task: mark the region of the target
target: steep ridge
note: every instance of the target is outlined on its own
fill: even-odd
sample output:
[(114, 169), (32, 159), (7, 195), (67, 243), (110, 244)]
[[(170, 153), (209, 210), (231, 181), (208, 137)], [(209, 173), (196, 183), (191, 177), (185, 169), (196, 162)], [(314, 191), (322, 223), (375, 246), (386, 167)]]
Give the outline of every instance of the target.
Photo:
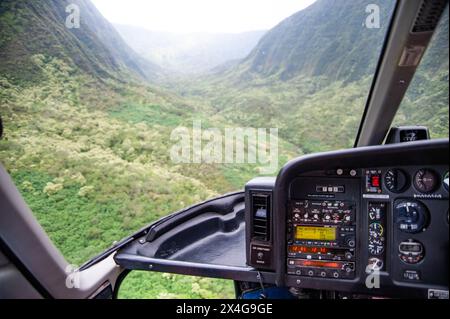
[[(41, 54), (48, 58), (59, 58), (82, 72), (102, 78), (113, 78), (124, 80), (130, 77), (149, 80), (157, 78), (161, 71), (159, 67), (147, 61), (134, 52), (123, 40), (114, 28), (97, 10), (89, 0), (27, 0), (21, 1), (5, 0), (0, 2), (0, 27), (2, 34), (0, 41), (0, 73), (16, 80), (32, 82), (39, 76), (40, 70), (31, 61), (32, 55)], [(71, 3), (78, 6), (80, 10), (80, 28), (66, 28), (66, 20), (69, 14), (65, 10)]]
[[(241, 62), (240, 68), (244, 69), (244, 73), (254, 73), (265, 76), (277, 75), (283, 80), (290, 79), (298, 75), (311, 76), (332, 75), (330, 80), (334, 81), (341, 80), (348, 82), (356, 81), (372, 71), (382, 43), (386, 28), (390, 20), (390, 14), (394, 5), (394, 1), (384, 0), (380, 1), (354, 0), (350, 1), (334, 0), (319, 0), (307, 8), (284, 20), (266, 34), (247, 58)], [(365, 10), (370, 3), (376, 3), (380, 9), (380, 17), (381, 29), (368, 29), (364, 23), (368, 15)]]

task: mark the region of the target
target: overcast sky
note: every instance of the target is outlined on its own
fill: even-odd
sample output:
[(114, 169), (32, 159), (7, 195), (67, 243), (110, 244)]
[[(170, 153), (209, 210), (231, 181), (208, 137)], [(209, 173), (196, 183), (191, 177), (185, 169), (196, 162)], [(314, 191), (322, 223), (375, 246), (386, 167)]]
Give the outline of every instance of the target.
[(95, 5), (110, 22), (143, 27), (150, 30), (177, 32), (229, 32), (233, 33), (238, 32), (269, 29), (273, 27), (285, 18), (315, 2), (315, 0), (92, 0)]

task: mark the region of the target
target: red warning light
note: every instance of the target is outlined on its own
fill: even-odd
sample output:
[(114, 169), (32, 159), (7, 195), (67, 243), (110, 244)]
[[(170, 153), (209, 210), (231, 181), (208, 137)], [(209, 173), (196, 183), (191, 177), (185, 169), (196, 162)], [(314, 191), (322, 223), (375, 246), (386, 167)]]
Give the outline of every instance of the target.
[(380, 176), (376, 175), (375, 175), (371, 177), (371, 183), (372, 187), (380, 187)]

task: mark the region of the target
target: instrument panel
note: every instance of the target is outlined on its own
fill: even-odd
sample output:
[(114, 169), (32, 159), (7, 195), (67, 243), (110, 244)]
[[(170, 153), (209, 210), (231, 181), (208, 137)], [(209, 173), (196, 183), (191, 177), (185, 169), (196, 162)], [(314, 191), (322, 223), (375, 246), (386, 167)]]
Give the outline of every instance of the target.
[(423, 167), (413, 166), (397, 168), (386, 167), (351, 170), (352, 174), (345, 176), (339, 169), (335, 172), (315, 172), (310, 176), (298, 177), (292, 182), (287, 211), (287, 245), (286, 274), (295, 277), (313, 277), (352, 280), (358, 277), (367, 278), (371, 275), (388, 276), (399, 286), (413, 284), (423, 284), (444, 285), (448, 282), (448, 214), (448, 192), (446, 181), (448, 174), (448, 166)]
[[(279, 175), (271, 191), (265, 186), (265, 196), (273, 196), (274, 205), (267, 209), (272, 221), (272, 239), (265, 242), (247, 236), (248, 246), (252, 249), (263, 247), (267, 251), (264, 269), (276, 272), (278, 285), (290, 287), (340, 291), (381, 296), (420, 298), (448, 298), (449, 240), (449, 189), (448, 140), (439, 142), (418, 142), (405, 145), (385, 146), (310, 156), (288, 164)], [(247, 264), (259, 268), (250, 255)], [(424, 152), (424, 148), (430, 148), (428, 153)]]
[(293, 181), (291, 189), (291, 199), (288, 203), (287, 220), (287, 275), (340, 279), (355, 279), (358, 253), (357, 246), (357, 214), (359, 210), (358, 195), (358, 181), (354, 180), (304, 176)]

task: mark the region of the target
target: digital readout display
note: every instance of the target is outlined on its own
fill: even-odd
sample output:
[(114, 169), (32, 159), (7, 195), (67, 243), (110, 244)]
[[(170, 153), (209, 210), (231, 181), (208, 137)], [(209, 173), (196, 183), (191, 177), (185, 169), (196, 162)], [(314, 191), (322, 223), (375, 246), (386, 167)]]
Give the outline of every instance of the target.
[(301, 246), (295, 245), (289, 247), (289, 251), (290, 253), (317, 254), (325, 254), (330, 253), (333, 251), (331, 249), (323, 247), (315, 247)]
[(323, 227), (303, 226), (296, 226), (295, 239), (300, 240), (309, 240), (328, 241), (332, 241), (336, 240), (336, 228), (332, 227)]
[(344, 263), (340, 262), (327, 261), (307, 260), (294, 260), (293, 263), (297, 266), (307, 267), (326, 268), (342, 269), (344, 265)]

